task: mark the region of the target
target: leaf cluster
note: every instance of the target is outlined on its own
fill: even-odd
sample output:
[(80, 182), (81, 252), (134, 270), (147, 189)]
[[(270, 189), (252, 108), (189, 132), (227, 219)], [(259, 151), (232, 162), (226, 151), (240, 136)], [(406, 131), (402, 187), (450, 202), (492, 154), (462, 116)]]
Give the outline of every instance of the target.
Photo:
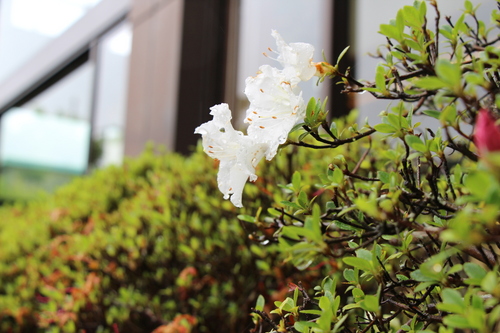
[[(293, 277), (305, 281), (316, 279), (320, 271), (301, 272), (289, 265), (283, 265), (275, 244), (259, 247), (259, 235), (250, 235), (253, 229), (234, 222), (236, 214), (248, 214), (260, 206), (270, 205), (275, 181), (290, 182), (291, 171), (305, 165), (307, 160), (321, 158), (317, 151), (295, 156), (292, 152), (277, 157), (274, 163), (261, 170), (265, 174), (252, 186), (247, 186), (245, 196), (248, 200), (248, 210), (238, 210), (229, 202), (221, 200), (216, 180), (217, 165), (199, 149), (189, 158), (174, 154), (155, 154), (151, 147), (139, 158), (126, 161), (123, 167), (111, 167), (75, 181), (42, 200), (2, 207), (0, 213), (0, 332), (150, 332), (161, 326), (192, 328), (196, 332), (240, 332), (251, 324), (248, 309), (260, 293), (273, 297), (287, 290), (287, 279)], [(317, 169), (311, 167), (303, 173), (304, 180), (311, 180)]]
[[(414, 5), (401, 8), (392, 22), (380, 26), (380, 32), (388, 42), (375, 56), (381, 60), (373, 81), (353, 78), (348, 68), (345, 73), (338, 72), (338, 64), (328, 73), (343, 85), (345, 94), (368, 92), (376, 98), (395, 101), (380, 116), (381, 121), (374, 125), (357, 123), (355, 113), (344, 119), (329, 120), (314, 115), (327, 113), (323, 105), (317, 110), (318, 102), (311, 100), (304, 124), (286, 144), (304, 148), (325, 150), (331, 156), (313, 185), (303, 180), (300, 170), (295, 173), (290, 184), (284, 186), (291, 190), (289, 198), (275, 202), (268, 216), (259, 216), (260, 224), (278, 229), (267, 241), (277, 243), (281, 252), (299, 269), (329, 265), (331, 271), (313, 292), (301, 288), (303, 304), (293, 298), (277, 305), (278, 324), (269, 326), (269, 320), (261, 312), (254, 331), (303, 332), (453, 332), (457, 330), (486, 333), (500, 331), (500, 295), (498, 285), (500, 274), (499, 171), (480, 162), (473, 143), (472, 129), (477, 112), (484, 107), (496, 112), (499, 102), (499, 10), (492, 11), (492, 28), (478, 19), (470, 1), (465, 1), (463, 12), (458, 18), (442, 17), (437, 1), (416, 1)], [(430, 6), (436, 15), (432, 23), (426, 18)]]

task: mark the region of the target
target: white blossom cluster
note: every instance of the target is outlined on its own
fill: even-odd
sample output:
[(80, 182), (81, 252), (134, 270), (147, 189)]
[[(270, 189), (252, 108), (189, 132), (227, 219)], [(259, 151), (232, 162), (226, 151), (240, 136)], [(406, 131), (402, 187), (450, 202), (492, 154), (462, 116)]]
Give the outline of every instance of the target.
[(306, 107), (298, 84), (302, 81), (306, 81), (312, 78), (316, 73), (316, 67), (312, 60), (314, 49), (312, 45), (305, 43), (295, 43), (287, 44), (276, 31), (272, 31), (272, 35), (276, 40), (278, 56), (276, 60), (282, 65), (284, 69), (278, 69), (269, 65), (261, 66), (256, 76), (247, 78), (245, 92), (250, 104), (246, 114), (245, 123), (249, 124), (246, 135), (234, 129), (231, 123), (231, 112), (227, 104), (223, 103), (211, 107), (212, 120), (203, 124), (196, 128), (195, 133), (202, 135), (204, 151), (211, 157), (219, 160), (218, 185), (219, 189), (224, 195), (224, 199), (229, 199), (237, 207), (242, 207), (242, 194), (244, 186), (247, 180), (253, 181), (257, 179), (255, 169), (257, 165), (264, 156), (270, 161), (276, 154), (279, 145), (285, 143), (289, 133), (295, 124), (304, 119)]

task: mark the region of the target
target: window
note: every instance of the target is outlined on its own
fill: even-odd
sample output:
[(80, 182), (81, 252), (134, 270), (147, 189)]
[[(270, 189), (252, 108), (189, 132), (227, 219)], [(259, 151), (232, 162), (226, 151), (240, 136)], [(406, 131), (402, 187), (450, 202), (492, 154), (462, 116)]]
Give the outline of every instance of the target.
[(90, 9), (102, 0), (1, 0), (0, 15), (0, 82), (6, 79), (28, 60), (32, 57), (49, 42), (59, 36), (64, 32), (85, 14)]
[[(245, 82), (246, 77), (255, 75), (261, 65), (267, 63), (279, 68), (278, 62), (263, 56), (262, 52), (267, 51), (268, 47), (276, 49), (276, 44), (270, 33), (273, 29), (278, 31), (287, 43), (300, 42), (310, 43), (315, 46), (314, 61), (322, 61), (322, 50), (328, 57), (330, 53), (330, 42), (331, 8), (331, 2), (320, 0), (303, 1), (299, 0), (279, 0), (275, 1), (259, 0), (242, 0), (240, 12), (241, 21), (239, 39), (240, 43), (239, 48), (238, 73), (236, 90), (237, 104), (236, 109), (240, 112), (239, 116), (243, 117), (248, 105), (248, 100), (244, 94)], [(323, 97), (328, 94), (326, 85), (316, 85), (316, 79), (301, 84), (305, 101), (312, 97)], [(242, 122), (236, 120), (237, 124)]]
[(116, 27), (101, 38), (99, 42), (97, 56), (98, 69), (97, 74), (97, 86), (95, 112), (95, 116), (93, 122), (93, 140), (99, 147), (100, 156), (95, 156), (97, 165), (102, 166), (113, 164), (121, 164), (124, 152), (124, 133), (126, 110), (129, 65), (132, 37), (132, 30), (129, 22), (124, 22)]
[(90, 137), (91, 99), (94, 68), (92, 62), (87, 62), (24, 105), (9, 110), (2, 116), (0, 124), (0, 165), (2, 169), (0, 180), (0, 197), (4, 199), (22, 199), (31, 197), (41, 190), (51, 191), (56, 187), (66, 182), (74, 176), (85, 172), (88, 164)]
[(0, 184), (0, 200), (29, 199), (41, 191), (51, 191), (78, 175), (85, 173), (92, 165), (101, 166), (121, 162), (123, 154), (123, 138), (128, 78), (128, 62), (131, 45), (131, 26), (125, 19), (132, 2), (127, 0), (5, 0), (0, 2), (0, 88)]

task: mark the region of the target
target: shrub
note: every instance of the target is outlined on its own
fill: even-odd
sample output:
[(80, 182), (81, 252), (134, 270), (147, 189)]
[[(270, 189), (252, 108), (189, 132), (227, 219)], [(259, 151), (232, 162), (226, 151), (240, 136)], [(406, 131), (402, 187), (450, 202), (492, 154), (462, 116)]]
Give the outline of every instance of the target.
[[(8, 332), (150, 332), (158, 326), (173, 321), (173, 325), (193, 325), (196, 332), (242, 332), (251, 324), (248, 311), (260, 292), (278, 299), (288, 289), (287, 281), (298, 272), (289, 265), (282, 265), (274, 245), (262, 248), (248, 237), (252, 228), (242, 228), (235, 216), (270, 204), (275, 180), (288, 183), (292, 173), (299, 165), (305, 166), (304, 172), (311, 176), (318, 172), (308, 161), (322, 158), (320, 154), (299, 155), (283, 152), (275, 163), (262, 170), (263, 175), (253, 187), (248, 186), (245, 195), (250, 201), (248, 211), (235, 209), (231, 203), (220, 200), (215, 177), (216, 164), (199, 151), (187, 158), (174, 154), (155, 155), (151, 147), (138, 159), (126, 161), (123, 167), (111, 167), (75, 181), (45, 199), (0, 209), (0, 331)], [(298, 274), (304, 282), (318, 276), (319, 270)]]
[[(291, 294), (275, 303), (272, 311), (263, 311), (264, 300), (260, 299), (253, 310), (256, 326), (254, 331), (319, 333), (324, 332), (498, 332), (500, 328), (500, 228), (499, 224), (500, 200), (499, 118), (500, 54), (498, 34), (500, 11), (493, 11), (491, 29), (476, 17), (476, 8), (465, 0), (463, 14), (455, 20), (440, 13), (435, 0), (428, 2), (435, 9), (436, 19), (432, 24), (427, 20), (427, 1), (415, 1), (414, 5), (401, 7), (395, 20), (381, 26), (380, 31), (387, 39), (387, 45), (376, 55), (381, 61), (373, 81), (355, 79), (348, 70), (340, 72), (339, 65), (322, 64), (325, 73), (341, 82), (346, 93), (370, 92), (375, 98), (396, 101), (381, 115), (381, 122), (377, 125), (333, 122), (313, 118), (326, 111), (313, 100), (309, 103), (300, 136), (286, 143), (305, 149), (322, 149), (330, 152), (330, 158), (314, 187), (297, 172), (292, 178), (293, 193), (285, 200), (275, 200), (273, 211), (255, 218), (261, 226), (279, 228), (278, 232), (267, 238), (301, 270), (321, 262), (331, 262), (335, 272), (324, 276), (313, 290), (296, 283)], [(434, 33), (428, 25), (440, 28)], [(321, 200), (311, 194), (321, 193)], [(442, 25), (441, 18), (446, 18), (447, 24)]]

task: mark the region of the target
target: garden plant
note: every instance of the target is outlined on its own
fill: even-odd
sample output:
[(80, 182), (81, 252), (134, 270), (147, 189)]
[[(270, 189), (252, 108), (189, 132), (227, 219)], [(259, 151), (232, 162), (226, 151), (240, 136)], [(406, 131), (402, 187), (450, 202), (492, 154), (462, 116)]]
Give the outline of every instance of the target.
[[(189, 158), (148, 148), (141, 157), (76, 180), (46, 198), (0, 207), (0, 332), (158, 333), (186, 332), (415, 332), (466, 332), (491, 333), (500, 331), (500, 128), (498, 124), (500, 101), (500, 11), (491, 12), (491, 22), (479, 21), (474, 5), (465, 0), (462, 15), (451, 18), (440, 12), (437, 1), (430, 0), (401, 8), (392, 22), (380, 26), (381, 42), (387, 42), (374, 56), (380, 59), (374, 79), (357, 79), (341, 61), (347, 50), (333, 62), (313, 62), (314, 46), (304, 43), (286, 43), (277, 32), (272, 32), (278, 47), (267, 55), (276, 60), (277, 67), (265, 65), (245, 83), (250, 106), (245, 117), (246, 133), (234, 130), (229, 107), (223, 103), (210, 108), (214, 119), (195, 129), (204, 139)], [(336, 107), (318, 99), (305, 100), (300, 91), (300, 83), (310, 79), (342, 85), (346, 94), (364, 93), (391, 102), (375, 125), (362, 121), (355, 110), (343, 119), (332, 119)]]
[[(258, 167), (263, 159), (272, 160), (279, 148), (295, 147), (301, 150), (323, 150), (329, 161), (308, 161), (313, 164), (325, 163), (314, 182), (306, 180), (302, 170), (296, 170), (288, 183), (276, 185), (281, 193), (272, 204), (252, 215), (240, 214), (239, 219), (257, 227), (252, 237), (264, 246), (277, 245), (285, 260), (301, 270), (327, 268), (328, 274), (311, 286), (299, 280), (291, 282), (289, 296), (273, 302), (261, 296), (251, 311), (255, 325), (252, 332), (479, 332), (500, 332), (500, 128), (499, 124), (500, 92), (499, 10), (491, 12), (491, 23), (480, 21), (471, 2), (465, 0), (460, 17), (449, 17), (440, 12), (437, 1), (415, 1), (414, 5), (401, 8), (393, 21), (380, 25), (380, 33), (386, 37), (386, 44), (375, 55), (380, 61), (373, 81), (354, 78), (349, 69), (342, 69), (342, 54), (336, 63), (312, 62), (313, 46), (302, 43), (286, 44), (277, 32), (272, 32), (277, 44), (276, 59), (280, 68), (263, 65), (255, 76), (247, 79), (245, 92), (250, 102), (245, 122), (250, 123), (246, 134), (233, 130), (229, 108), (224, 103), (211, 108), (214, 119), (198, 127), (196, 133), (202, 134), (205, 153), (220, 161), (218, 183), (220, 191), (239, 208), (249, 202), (241, 194), (247, 180), (258, 181)], [(300, 92), (300, 83), (315, 77), (320, 81), (335, 80), (347, 94), (365, 93), (393, 102), (380, 115), (380, 123), (374, 124), (335, 119), (329, 120), (324, 101), (312, 99), (306, 104)]]
[(248, 313), (259, 295), (278, 300), (287, 293), (289, 281), (315, 281), (325, 274), (321, 269), (301, 271), (282, 263), (276, 246), (261, 247), (247, 236), (254, 229), (241, 225), (236, 218), (237, 214), (250, 214), (260, 207), (271, 205), (275, 181), (286, 182), (300, 165), (307, 166), (302, 176), (310, 182), (322, 170), (307, 162), (321, 159), (323, 154), (313, 151), (297, 156), (292, 151), (279, 155), (274, 162), (261, 168), (265, 175), (245, 191), (245, 198), (252, 201), (242, 210), (219, 198), (216, 179), (216, 164), (198, 148), (190, 157), (159, 151), (150, 146), (139, 158), (125, 160), (123, 167), (111, 167), (94, 172), (91, 176), (78, 179), (49, 196), (30, 202), (0, 207), (0, 332), (79, 332), (139, 333), (206, 332), (241, 332), (250, 330), (252, 320)]

